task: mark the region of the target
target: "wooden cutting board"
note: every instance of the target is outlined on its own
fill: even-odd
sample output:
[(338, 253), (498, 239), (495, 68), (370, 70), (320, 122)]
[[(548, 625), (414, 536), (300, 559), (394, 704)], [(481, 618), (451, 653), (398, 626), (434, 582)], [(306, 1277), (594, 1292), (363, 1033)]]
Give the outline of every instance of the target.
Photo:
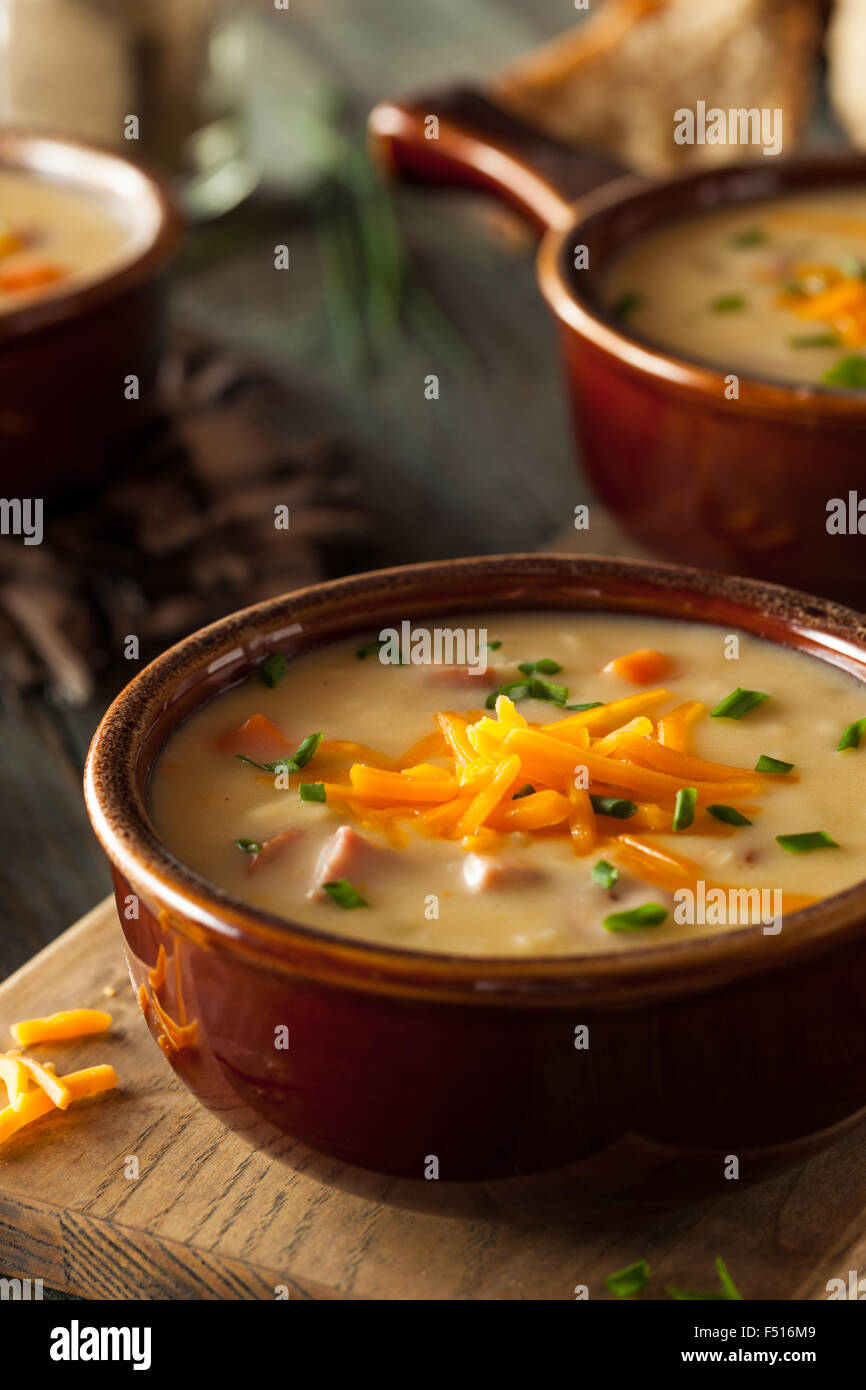
[(580, 1210), (562, 1174), (488, 1185), (396, 1180), (360, 1171), (317, 1155), (250, 1117), (244, 1132), (226, 1128), (177, 1082), (142, 1020), (125, 969), (114, 905), (107, 899), (0, 987), (0, 1037), (11, 1021), (74, 1006), (108, 1007), (116, 1020), (111, 1035), (39, 1050), (63, 1071), (98, 1061), (112, 1062), (121, 1080), (119, 1090), (39, 1121), (0, 1148), (0, 1269), (76, 1295), (114, 1299), (187, 1298), (273, 1298), (281, 1285), (290, 1297), (380, 1299), (573, 1299), (576, 1284), (586, 1284), (593, 1298), (605, 1298), (604, 1276), (638, 1259), (649, 1260), (658, 1297), (666, 1284), (703, 1289), (715, 1288), (714, 1257), (722, 1254), (745, 1298), (824, 1299), (828, 1278), (866, 1268), (866, 1131), (863, 1127), (789, 1175), (710, 1203), (664, 1213), (607, 1206)]

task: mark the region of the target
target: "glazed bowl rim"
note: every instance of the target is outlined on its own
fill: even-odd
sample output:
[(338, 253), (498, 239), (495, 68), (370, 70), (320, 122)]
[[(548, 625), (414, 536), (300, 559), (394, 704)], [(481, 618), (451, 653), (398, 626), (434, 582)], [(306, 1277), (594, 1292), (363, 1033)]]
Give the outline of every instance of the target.
[[(546, 231), (538, 251), (537, 270), (540, 289), (556, 318), (609, 357), (637, 373), (659, 380), (676, 389), (696, 393), (724, 409), (727, 378), (731, 375), (708, 361), (682, 356), (661, 345), (622, 330), (613, 319), (578, 290), (568, 270), (570, 247), (584, 225), (609, 210), (647, 202), (681, 191), (693, 201), (669, 220), (689, 217), (784, 194), (792, 180), (796, 188), (798, 176), (814, 172), (815, 187), (830, 186), (837, 175), (841, 183), (858, 170), (866, 183), (866, 151), (825, 150), (765, 162), (772, 167), (754, 161), (688, 171), (659, 181), (630, 172), (606, 182), (574, 202), (571, 221)], [(862, 421), (866, 410), (866, 398), (860, 393), (818, 384), (792, 382), (736, 371), (739, 384), (738, 406), (760, 414)], [(701, 206), (700, 190), (729, 183), (741, 189), (737, 197), (722, 197)], [(761, 180), (777, 187), (760, 191)], [(751, 195), (744, 190), (754, 185), (757, 191)]]
[[(134, 160), (108, 146), (46, 130), (5, 126), (0, 132), (0, 168), (34, 173), (34, 164), (26, 157), (41, 147), (52, 147), (96, 161), (108, 170), (112, 164), (135, 177), (142, 191), (150, 198), (155, 212), (155, 225), (149, 239), (106, 275), (96, 275), (55, 294), (29, 301), (0, 315), (0, 346), (13, 345), (26, 334), (70, 321), (145, 281), (160, 270), (172, 257), (183, 234), (184, 222), (166, 177), (144, 161)], [(89, 192), (105, 201), (105, 184), (70, 173), (56, 176), (63, 185)], [(36, 167), (34, 177), (44, 176), (45, 171)]]
[[(453, 579), (482, 574), (526, 582), (559, 579), (574, 583), (575, 610), (581, 611), (580, 594), (595, 600), (618, 582), (647, 587), (668, 607), (715, 598), (760, 617), (774, 614), (791, 634), (835, 637), (835, 650), (866, 666), (866, 617), (838, 605), (768, 583), (653, 562), (541, 553), (464, 558), (396, 567), (319, 583), (239, 610), (187, 636), (149, 664), (117, 695), (95, 732), (85, 767), (85, 798), (92, 825), (110, 861), (127, 881), (168, 906), (171, 913), (216, 944), (288, 967), (325, 965), (333, 977), (353, 976), (379, 989), (436, 988), (451, 991), (489, 991), (488, 999), (510, 993), (520, 998), (588, 988), (640, 991), (651, 980), (688, 979), (708, 987), (721, 968), (777, 966), (791, 953), (866, 926), (866, 880), (795, 913), (796, 928), (769, 938), (757, 924), (706, 937), (613, 952), (548, 956), (474, 956), (414, 950), (353, 939), (297, 923), (243, 903), (178, 861), (156, 835), (139, 792), (139, 758), (144, 740), (181, 685), (189, 688), (240, 651), (245, 671), (270, 649), (275, 623), (317, 601), (339, 611), (340, 599), (393, 591), (394, 612), (409, 589), (417, 600)], [(530, 595), (526, 602), (501, 605), (507, 610), (571, 611)], [(448, 611), (448, 599), (429, 602), (423, 617)], [(353, 619), (343, 635), (364, 630), (362, 619)], [(678, 615), (700, 622), (700, 609)], [(163, 739), (148, 765), (152, 768), (167, 739)], [(633, 611), (648, 611), (633, 594)]]

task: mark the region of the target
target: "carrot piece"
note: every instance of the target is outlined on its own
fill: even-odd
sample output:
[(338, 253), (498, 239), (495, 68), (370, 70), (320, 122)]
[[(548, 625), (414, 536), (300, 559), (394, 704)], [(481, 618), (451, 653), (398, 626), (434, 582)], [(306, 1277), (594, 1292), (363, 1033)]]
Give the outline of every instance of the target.
[(104, 1011), (89, 1009), (73, 1009), (59, 1012), (49, 1017), (30, 1019), (11, 1025), (10, 1031), (18, 1044), (22, 1046), (48, 1041), (73, 1039), (105, 1031), (111, 1026), (112, 1016)]
[(513, 784), (521, 770), (521, 759), (513, 754), (505, 758), (495, 770), (487, 785), (482, 787), (472, 799), (455, 826), (454, 832), (455, 838), (472, 835), (483, 825), (491, 811), (497, 806)]
[[(50, 1096), (44, 1090), (39, 1089), (28, 1092), (23, 1098), (20, 1107), (16, 1112), (11, 1105), (0, 1111), (0, 1144), (12, 1136), (15, 1132), (56, 1108)], [(100, 1065), (67, 1074), (59, 1078), (60, 1083), (69, 1091), (72, 1101), (116, 1087), (119, 1082), (114, 1069), (109, 1065)]]
[(21, 1057), (20, 1062), (36, 1083), (38, 1087), (48, 1095), (56, 1107), (65, 1110), (68, 1106), (72, 1097), (71, 1090), (55, 1075), (53, 1066), (42, 1066), (39, 1062), (27, 1057)]
[(624, 735), (631, 734), (649, 736), (653, 733), (653, 723), (647, 716), (637, 716), (626, 724), (597, 740), (593, 746), (594, 752), (605, 756), (614, 752), (619, 745)]
[(562, 793), (554, 790), (544, 790), (497, 808), (488, 818), (487, 824), (493, 829), (510, 832), (515, 831), (530, 831), (559, 824), (569, 816), (572, 810), (572, 803)]
[(706, 712), (706, 706), (698, 701), (686, 701), (668, 713), (661, 716), (658, 722), (659, 740), (663, 745), (680, 752), (685, 752), (689, 734), (696, 723)]
[(559, 737), (566, 737), (569, 729), (584, 728), (594, 735), (607, 733), (635, 715), (642, 714), (670, 697), (670, 692), (662, 687), (630, 696), (578, 712), (565, 719), (542, 726), (545, 732), (555, 734)]
[(671, 669), (672, 664), (670, 658), (652, 649), (639, 649), (608, 662), (603, 669), (605, 673), (612, 673), (634, 684), (649, 685), (664, 679)]
[(217, 750), (234, 754), (242, 753), (257, 762), (273, 762), (282, 755), (292, 751), (292, 745), (282, 729), (261, 713), (255, 713), (237, 728), (226, 733), (216, 741)]
[(8, 1103), (15, 1112), (20, 1109), (22, 1100), (29, 1087), (29, 1075), (19, 1056), (13, 1053), (0, 1054), (0, 1079), (6, 1086)]
[(0, 274), (0, 291), (12, 292), (42, 287), (64, 278), (64, 271), (48, 262), (36, 262), (31, 264), (13, 269), (8, 269)]

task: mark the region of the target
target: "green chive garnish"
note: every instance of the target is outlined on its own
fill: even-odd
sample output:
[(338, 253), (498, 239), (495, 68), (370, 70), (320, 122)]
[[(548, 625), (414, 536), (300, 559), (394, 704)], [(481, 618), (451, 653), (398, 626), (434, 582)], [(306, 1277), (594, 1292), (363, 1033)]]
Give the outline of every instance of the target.
[(532, 676), (529, 681), (529, 694), (531, 698), (546, 701), (561, 706), (565, 704), (569, 693), (567, 687), (551, 683)]
[(487, 648), (491, 650), (497, 650), (501, 648), (502, 644), (501, 640), (495, 640), (486, 644)]
[(334, 902), (344, 909), (351, 909), (369, 905), (366, 901), (347, 879), (340, 879), (335, 881), (325, 882), (321, 886)]
[(268, 687), (274, 687), (285, 674), (287, 669), (287, 662), (285, 656), (280, 652), (270, 652), (261, 664), (259, 669), (262, 680)]
[(740, 826), (752, 825), (751, 821), (735, 808), (724, 804), (713, 804), (707, 806), (707, 811), (720, 821), (731, 825)]
[(822, 830), (820, 831), (775, 836), (777, 843), (785, 850), (792, 853), (803, 853), (824, 848), (839, 847), (837, 842), (826, 832)]
[(619, 871), (616, 867), (605, 860), (601, 860), (593, 866), (591, 875), (592, 881), (607, 890), (613, 887), (619, 879)]
[(538, 673), (545, 675), (552, 675), (556, 674), (564, 668), (553, 659), (545, 658), (535, 662), (527, 662), (520, 664), (518, 668), (524, 675), (529, 676)]
[(709, 306), (712, 312), (719, 313), (735, 312), (743, 309), (746, 305), (746, 299), (741, 295), (735, 294), (718, 297), (712, 301)]
[(605, 1278), (605, 1284), (617, 1297), (626, 1298), (640, 1291), (648, 1285), (650, 1273), (649, 1266), (644, 1259), (621, 1270), (615, 1272)]
[(682, 1301), (742, 1301), (742, 1298), (728, 1273), (723, 1260), (718, 1256), (715, 1262), (720, 1278), (721, 1292), (706, 1293), (666, 1287), (665, 1291), (671, 1299)]
[(710, 717), (717, 718), (728, 718), (739, 720), (769, 698), (767, 694), (757, 691), (744, 689), (739, 687), (721, 701), (710, 713)]
[(600, 814), (622, 819), (631, 818), (637, 811), (637, 805), (633, 801), (625, 799), (601, 796), (590, 794), (590, 798), (594, 811)]
[(602, 924), (605, 930), (612, 932), (619, 932), (637, 930), (659, 926), (664, 922), (668, 914), (666, 909), (658, 904), (647, 903), (637, 908), (610, 915), (604, 918)]
[(757, 225), (740, 231), (731, 237), (731, 244), (737, 248), (747, 248), (762, 245), (768, 240), (768, 235), (765, 229)]
[(270, 763), (260, 763), (244, 754), (234, 754), (237, 758), (263, 771), (274, 773), (285, 771), (292, 773), (298, 771), (309, 763), (323, 737), (322, 733), (316, 733), (306, 737), (292, 756), (280, 758)]
[(696, 788), (681, 788), (676, 796), (672, 827), (675, 832), (686, 829), (692, 825), (695, 813), (697, 794)]
[(531, 784), (527, 783), (522, 786), (512, 797), (512, 799), (519, 799), (530, 795), (535, 794), (535, 789)]
[(322, 783), (315, 783), (311, 784), (299, 784), (298, 789), (300, 801), (311, 802), (326, 803), (327, 799), (325, 785)]
[(792, 348), (805, 349), (816, 347), (834, 347), (839, 345), (839, 338), (834, 334), (828, 333), (812, 334), (798, 335), (789, 339), (789, 344)]
[(362, 660), (368, 656), (379, 651), (385, 644), (385, 639), (374, 639), (368, 642), (358, 645), (356, 649), (356, 655), (357, 659)]
[(840, 738), (836, 751), (844, 751), (850, 748), (858, 748), (866, 728), (866, 716), (847, 726)]
[(485, 703), (486, 709), (494, 709), (499, 695), (504, 695), (516, 702), (528, 697), (529, 691), (529, 685), (527, 681), (518, 681), (503, 684), (487, 696)]
[(261, 843), (255, 840), (239, 838), (234, 841), (235, 845), (247, 854), (255, 855), (261, 853), (262, 848)]
[(566, 704), (564, 708), (571, 711), (583, 711), (598, 707), (599, 707), (604, 703), (599, 701), (594, 701), (590, 702), (571, 704)]
[(758, 759), (755, 768), (758, 772), (774, 774), (782, 774), (790, 772), (793, 768), (794, 764), (762, 754)]
[(824, 384), (862, 390), (866, 388), (866, 357), (855, 355), (850, 355), (842, 358), (823, 375)]
[(615, 317), (620, 318), (624, 318), (643, 305), (643, 296), (635, 291), (630, 291), (623, 294), (612, 306), (612, 312)]

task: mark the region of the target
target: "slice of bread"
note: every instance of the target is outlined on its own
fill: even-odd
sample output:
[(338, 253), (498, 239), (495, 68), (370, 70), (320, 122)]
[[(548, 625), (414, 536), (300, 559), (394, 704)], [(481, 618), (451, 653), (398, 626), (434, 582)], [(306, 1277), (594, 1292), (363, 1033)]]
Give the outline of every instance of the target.
[(862, 0), (835, 0), (827, 36), (826, 48), (830, 100), (837, 116), (854, 145), (866, 149), (866, 2)]
[(640, 170), (659, 173), (698, 163), (733, 162), (761, 155), (761, 146), (728, 144), (679, 144), (674, 140), (676, 110), (706, 103), (706, 108), (782, 110), (783, 153), (792, 151), (808, 114), (812, 92), (813, 65), (820, 41), (822, 0), (600, 0), (586, 19), (558, 38), (521, 58), (495, 81), (490, 94), (517, 115), (562, 140), (610, 151)]

